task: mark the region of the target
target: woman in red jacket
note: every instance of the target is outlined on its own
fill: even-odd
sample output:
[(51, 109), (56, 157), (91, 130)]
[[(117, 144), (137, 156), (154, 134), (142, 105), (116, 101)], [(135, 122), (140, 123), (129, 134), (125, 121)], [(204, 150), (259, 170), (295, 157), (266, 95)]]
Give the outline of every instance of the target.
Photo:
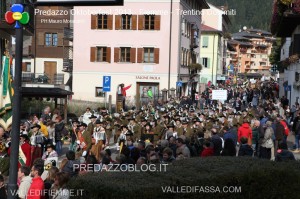
[(243, 122), (242, 126), (240, 128), (239, 126), (238, 133), (238, 141), (241, 145), (241, 143), (240, 139), (243, 137), (246, 137), (248, 140), (248, 145), (252, 146), (252, 130), (250, 126), (248, 121), (245, 119)]

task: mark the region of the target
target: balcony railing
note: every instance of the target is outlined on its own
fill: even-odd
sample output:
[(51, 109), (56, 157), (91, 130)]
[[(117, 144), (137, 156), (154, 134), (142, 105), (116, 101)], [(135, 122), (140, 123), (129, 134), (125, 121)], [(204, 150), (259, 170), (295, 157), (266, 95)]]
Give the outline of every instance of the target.
[(64, 38), (69, 40), (73, 40), (73, 29), (72, 29), (65, 27), (64, 30)]
[(48, 75), (44, 73), (22, 73), (22, 83), (33, 84), (60, 84), (58, 85), (64, 84), (64, 74), (60, 73), (51, 75)]

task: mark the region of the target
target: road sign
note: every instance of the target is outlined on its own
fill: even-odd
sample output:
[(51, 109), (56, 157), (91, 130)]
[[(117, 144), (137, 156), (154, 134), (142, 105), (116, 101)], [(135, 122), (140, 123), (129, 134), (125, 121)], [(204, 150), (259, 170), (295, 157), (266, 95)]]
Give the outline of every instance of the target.
[(182, 87), (182, 82), (180, 81), (178, 82), (176, 82), (176, 86), (178, 87)]
[(124, 1), (125, 0), (36, 0), (35, 3), (37, 5), (97, 5), (101, 6), (108, 5), (123, 5)]
[(111, 90), (111, 76), (103, 76), (103, 92), (110, 92)]

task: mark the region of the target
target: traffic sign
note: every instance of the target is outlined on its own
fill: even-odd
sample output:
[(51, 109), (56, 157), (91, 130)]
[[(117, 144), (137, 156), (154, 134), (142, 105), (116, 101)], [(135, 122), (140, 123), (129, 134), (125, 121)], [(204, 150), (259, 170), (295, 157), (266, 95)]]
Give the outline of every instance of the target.
[(103, 76), (103, 92), (110, 92), (111, 90), (111, 76)]
[(178, 82), (176, 82), (176, 86), (178, 87), (182, 87), (182, 82), (180, 81)]

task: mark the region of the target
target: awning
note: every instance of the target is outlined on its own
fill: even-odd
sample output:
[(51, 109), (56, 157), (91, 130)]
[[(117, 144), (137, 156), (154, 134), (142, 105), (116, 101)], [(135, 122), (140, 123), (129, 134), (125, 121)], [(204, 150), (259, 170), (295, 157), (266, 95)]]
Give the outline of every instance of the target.
[(51, 88), (33, 87), (22, 87), (22, 91), (21, 92), (23, 97), (50, 97), (61, 98), (65, 98), (70, 95), (73, 95), (74, 93), (70, 91), (65, 90), (61, 88)]

